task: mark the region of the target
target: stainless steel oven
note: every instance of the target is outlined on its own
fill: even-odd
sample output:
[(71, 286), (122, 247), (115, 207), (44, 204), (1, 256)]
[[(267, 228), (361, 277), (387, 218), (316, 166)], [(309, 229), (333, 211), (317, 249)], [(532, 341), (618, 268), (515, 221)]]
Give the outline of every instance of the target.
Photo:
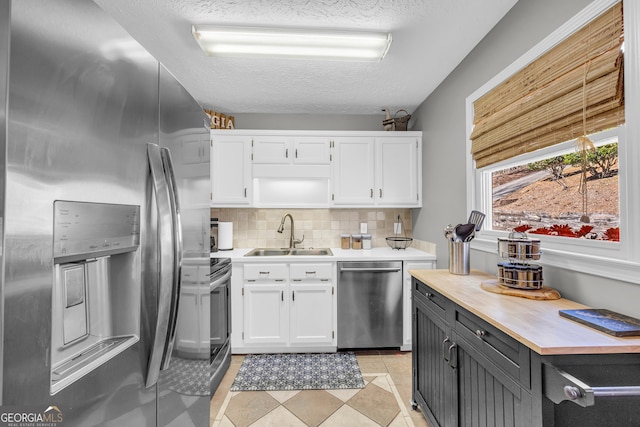
[(211, 269), (210, 298), (210, 376), (211, 397), (219, 385), (230, 364), (231, 354), (230, 344), (231, 324), (230, 285), (231, 285), (231, 260), (228, 258), (212, 258), (210, 262)]

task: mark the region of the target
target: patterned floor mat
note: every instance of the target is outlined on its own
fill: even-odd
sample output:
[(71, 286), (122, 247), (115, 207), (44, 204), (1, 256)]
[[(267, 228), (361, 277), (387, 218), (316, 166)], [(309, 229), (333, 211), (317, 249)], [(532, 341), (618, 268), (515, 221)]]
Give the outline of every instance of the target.
[(280, 390), (344, 389), (361, 388), (365, 385), (354, 352), (343, 352), (341, 353), (317, 354), (272, 354), (250, 355), (246, 356), (232, 385), (231, 391)]
[(197, 359), (185, 359), (173, 356), (167, 375), (167, 387), (172, 390), (181, 394), (203, 396), (210, 395), (209, 380), (210, 382), (209, 369), (209, 361)]

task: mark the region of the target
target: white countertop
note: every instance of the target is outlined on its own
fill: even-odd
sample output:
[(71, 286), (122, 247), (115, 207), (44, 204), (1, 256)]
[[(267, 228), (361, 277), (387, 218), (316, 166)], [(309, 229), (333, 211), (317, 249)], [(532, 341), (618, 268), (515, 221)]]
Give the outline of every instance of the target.
[(435, 261), (437, 255), (412, 248), (408, 248), (399, 250), (386, 247), (379, 247), (368, 250), (350, 249), (330, 248), (334, 255), (312, 256), (255, 256), (245, 257), (244, 255), (255, 248), (245, 248), (229, 250), (225, 250), (211, 253), (211, 258), (231, 258), (233, 262), (292, 262), (327, 261), (331, 262), (338, 261), (359, 261), (392, 260), (415, 261)]

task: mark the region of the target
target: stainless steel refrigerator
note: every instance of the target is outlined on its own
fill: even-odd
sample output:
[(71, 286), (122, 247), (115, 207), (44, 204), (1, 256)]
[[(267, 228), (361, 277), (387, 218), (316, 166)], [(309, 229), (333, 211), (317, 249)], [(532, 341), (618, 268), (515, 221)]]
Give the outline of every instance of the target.
[[(95, 3), (84, 0), (6, 0), (0, 2), (0, 332), (1, 420), (42, 420), (53, 426), (209, 426), (209, 312), (187, 304), (180, 286), (184, 262), (209, 258), (209, 140), (203, 110), (169, 72)], [(196, 330), (202, 345), (181, 346), (189, 340), (179, 334)], [(202, 283), (203, 293), (209, 291), (208, 283)]]

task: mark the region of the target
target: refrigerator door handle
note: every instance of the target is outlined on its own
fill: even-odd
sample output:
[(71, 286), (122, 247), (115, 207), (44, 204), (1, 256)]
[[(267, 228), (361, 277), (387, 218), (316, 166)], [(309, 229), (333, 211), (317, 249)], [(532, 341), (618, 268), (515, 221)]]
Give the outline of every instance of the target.
[(168, 148), (160, 148), (165, 174), (168, 184), (171, 206), (173, 233), (173, 273), (171, 303), (167, 342), (162, 362), (161, 369), (164, 370), (169, 367), (171, 356), (175, 342), (179, 303), (181, 288), (181, 275), (183, 246), (180, 207), (176, 182), (170, 152)]
[(147, 143), (147, 152), (156, 202), (158, 223), (157, 227), (158, 239), (159, 262), (158, 311), (154, 338), (149, 361), (146, 382), (146, 387), (149, 388), (157, 383), (165, 352), (168, 343), (169, 327), (171, 314), (173, 281), (174, 275), (174, 261), (173, 220), (171, 199), (169, 185), (166, 178), (160, 147), (152, 143)]

